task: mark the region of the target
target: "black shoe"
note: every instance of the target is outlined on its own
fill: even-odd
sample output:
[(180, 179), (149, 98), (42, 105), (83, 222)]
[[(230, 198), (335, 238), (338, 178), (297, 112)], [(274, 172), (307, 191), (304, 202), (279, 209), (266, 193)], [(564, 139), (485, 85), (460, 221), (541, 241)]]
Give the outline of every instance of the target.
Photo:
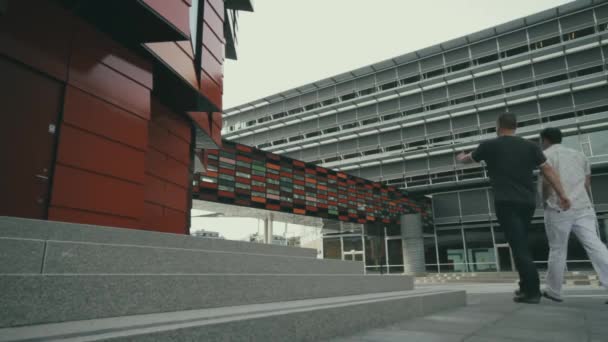
[(513, 298), (514, 302), (518, 303), (533, 304), (539, 304), (540, 302), (541, 297), (540, 295), (532, 296), (523, 295), (521, 296), (517, 296)]
[(561, 303), (562, 301), (563, 303), (563, 299), (556, 297), (553, 296), (549, 294), (545, 291), (543, 291), (542, 296), (555, 302)]

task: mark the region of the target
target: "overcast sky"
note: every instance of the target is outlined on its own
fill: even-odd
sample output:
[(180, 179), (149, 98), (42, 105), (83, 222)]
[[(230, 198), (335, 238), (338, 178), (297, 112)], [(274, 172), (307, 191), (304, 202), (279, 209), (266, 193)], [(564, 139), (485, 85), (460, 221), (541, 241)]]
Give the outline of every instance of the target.
[(569, 2), (565, 0), (254, 0), (255, 13), (240, 12), (237, 51), (238, 61), (228, 60), (225, 64), (224, 97), (224, 108), (229, 108), (311, 82), (452, 39)]
[[(565, 0), (254, 0), (255, 13), (241, 12), (239, 19), (238, 45), (237, 50), (239, 59), (235, 61), (228, 60), (225, 65), (224, 96), (224, 109), (261, 98), (272, 94), (449, 40), (569, 2)], [(260, 230), (256, 219), (196, 218), (192, 220), (192, 230), (205, 229), (219, 232), (230, 239), (242, 239)], [(275, 233), (284, 234), (284, 224), (277, 224)], [(290, 225), (290, 235), (298, 228), (294, 225)]]

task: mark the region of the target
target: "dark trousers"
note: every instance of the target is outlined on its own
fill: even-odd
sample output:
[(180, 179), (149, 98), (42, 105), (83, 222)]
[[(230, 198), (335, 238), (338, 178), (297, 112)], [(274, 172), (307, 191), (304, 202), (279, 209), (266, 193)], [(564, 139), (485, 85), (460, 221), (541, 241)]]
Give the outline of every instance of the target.
[(520, 279), (520, 289), (525, 295), (532, 296), (540, 295), (540, 286), (539, 275), (530, 252), (528, 241), (528, 231), (536, 207), (528, 204), (507, 202), (496, 202), (495, 205), (497, 217), (500, 225), (504, 231), (505, 237), (511, 248), (514, 260)]

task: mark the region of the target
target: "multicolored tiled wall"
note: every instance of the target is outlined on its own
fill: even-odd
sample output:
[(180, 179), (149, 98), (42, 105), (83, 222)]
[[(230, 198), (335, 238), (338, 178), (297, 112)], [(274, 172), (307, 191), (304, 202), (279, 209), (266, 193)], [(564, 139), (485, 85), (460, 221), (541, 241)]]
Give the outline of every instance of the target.
[(416, 201), (408, 198), (401, 190), (347, 174), (231, 142), (225, 141), (221, 150), (205, 150), (203, 156), (206, 171), (195, 175), (194, 197), (198, 199), (264, 209), (359, 223), (379, 222), (388, 223), (398, 223), (400, 215), (411, 213), (421, 213), (426, 225), (431, 221), (430, 209), (427, 201)]

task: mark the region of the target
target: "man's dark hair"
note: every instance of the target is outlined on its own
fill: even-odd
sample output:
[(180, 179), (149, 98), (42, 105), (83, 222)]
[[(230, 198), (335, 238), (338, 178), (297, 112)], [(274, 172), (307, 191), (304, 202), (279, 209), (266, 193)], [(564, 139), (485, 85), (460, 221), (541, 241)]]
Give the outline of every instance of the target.
[(541, 139), (545, 139), (549, 141), (552, 144), (560, 144), (562, 141), (562, 133), (560, 129), (551, 127), (550, 128), (546, 128), (540, 132)]
[(517, 119), (515, 115), (516, 114), (508, 113), (504, 113), (499, 116), (497, 120), (498, 124), (498, 128), (500, 128), (514, 130), (517, 128)]

